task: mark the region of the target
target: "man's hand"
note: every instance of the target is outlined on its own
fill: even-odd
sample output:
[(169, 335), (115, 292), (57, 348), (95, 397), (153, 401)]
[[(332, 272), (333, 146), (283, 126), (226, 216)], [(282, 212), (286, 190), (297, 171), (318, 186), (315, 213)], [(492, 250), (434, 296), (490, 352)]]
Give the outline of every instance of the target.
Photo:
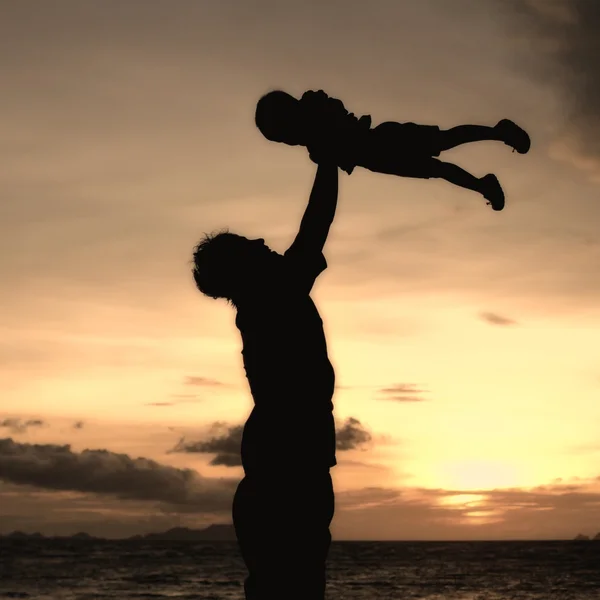
[(313, 91), (309, 90), (302, 95), (301, 100), (302, 104), (311, 108), (319, 110), (328, 103), (329, 97), (323, 90)]
[(336, 165), (337, 161), (337, 150), (331, 142), (331, 141), (324, 139), (325, 140), (320, 140), (308, 146), (309, 158), (318, 165)]
[(310, 121), (320, 128), (328, 128), (328, 126), (337, 126), (345, 120), (349, 113), (342, 102), (338, 99), (330, 97), (322, 90), (316, 91), (308, 91), (303, 94), (300, 101), (310, 117)]

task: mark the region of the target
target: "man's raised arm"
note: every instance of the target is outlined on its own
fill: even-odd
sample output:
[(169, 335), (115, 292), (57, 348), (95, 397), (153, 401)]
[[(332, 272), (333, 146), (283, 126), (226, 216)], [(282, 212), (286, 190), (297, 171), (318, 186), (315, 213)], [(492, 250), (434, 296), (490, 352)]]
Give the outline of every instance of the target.
[(338, 195), (338, 167), (328, 161), (319, 164), (308, 204), (301, 222), (300, 229), (293, 243), (284, 254), (288, 262), (291, 286), (304, 293), (310, 293), (316, 279), (327, 267), (327, 263), (322, 253), (336, 210)]
[(338, 197), (338, 168), (335, 164), (321, 163), (318, 167), (308, 204), (301, 222), (299, 231), (290, 249), (306, 255), (317, 255), (321, 254), (328, 236), (330, 228), (335, 216)]

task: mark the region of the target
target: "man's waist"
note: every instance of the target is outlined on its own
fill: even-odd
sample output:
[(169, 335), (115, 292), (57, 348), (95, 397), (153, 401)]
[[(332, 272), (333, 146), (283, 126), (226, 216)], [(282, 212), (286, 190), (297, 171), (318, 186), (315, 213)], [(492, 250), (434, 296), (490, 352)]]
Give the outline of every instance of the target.
[[(302, 437), (296, 439), (287, 437), (283, 440), (265, 435), (245, 435), (241, 447), (241, 460), (246, 472), (251, 469), (256, 470), (262, 470), (277, 465), (294, 467), (295, 470), (304, 470), (311, 471), (330, 468), (337, 465), (335, 437), (333, 433), (325, 438), (321, 439), (310, 431), (305, 431)], [(310, 438), (309, 447), (305, 439)]]
[(306, 396), (328, 400), (332, 399), (335, 383), (335, 374), (332, 365), (328, 362), (313, 367), (288, 369), (274, 365), (270, 368), (256, 369), (247, 364), (245, 369), (247, 378), (253, 393), (258, 395), (265, 394), (269, 396), (276, 395), (280, 397), (302, 397)]
[(254, 406), (251, 415), (251, 419), (278, 423), (285, 418), (285, 427), (292, 426), (296, 423), (319, 425), (326, 427), (331, 426), (334, 420), (333, 412), (334, 406), (331, 398), (325, 398), (312, 401), (291, 399), (287, 397), (282, 399), (281, 397), (275, 398), (268, 396), (253, 396)]

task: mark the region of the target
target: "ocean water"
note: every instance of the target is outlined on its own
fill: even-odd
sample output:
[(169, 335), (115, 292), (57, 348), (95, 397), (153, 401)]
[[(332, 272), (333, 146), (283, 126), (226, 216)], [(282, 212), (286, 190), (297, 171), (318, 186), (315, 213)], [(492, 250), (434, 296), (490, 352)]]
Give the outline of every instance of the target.
[[(592, 542), (333, 542), (329, 562), (328, 600), (426, 599), (433, 600), (600, 600), (600, 543)], [(0, 540), (0, 598), (54, 600), (153, 599), (242, 600), (245, 569), (235, 543), (140, 542), (134, 541), (71, 542), (54, 540), (28, 541)]]

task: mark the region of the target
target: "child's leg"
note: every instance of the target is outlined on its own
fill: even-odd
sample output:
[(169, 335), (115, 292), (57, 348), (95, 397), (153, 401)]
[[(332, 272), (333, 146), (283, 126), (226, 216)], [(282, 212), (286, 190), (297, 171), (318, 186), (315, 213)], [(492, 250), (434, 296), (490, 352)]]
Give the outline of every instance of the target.
[(503, 119), (493, 127), (480, 125), (460, 125), (447, 130), (440, 130), (438, 136), (439, 143), (438, 147), (441, 152), (463, 144), (480, 141), (501, 141), (520, 153), (524, 154), (528, 152), (530, 145), (530, 139), (527, 133), (517, 125), (511, 121)]
[(440, 150), (444, 151), (466, 143), (491, 140), (503, 141), (495, 127), (484, 126), (480, 125), (460, 125), (447, 130), (440, 130)]
[(432, 178), (441, 178), (458, 186), (475, 191), (480, 191), (481, 187), (480, 179), (456, 165), (428, 157), (406, 157), (395, 155), (392, 149), (384, 148), (385, 152), (372, 153), (364, 158), (361, 163), (362, 167), (377, 173), (394, 175), (402, 177), (419, 178), (427, 179)]
[(431, 167), (431, 173), (430, 177), (443, 179), (457, 186), (475, 191), (480, 192), (481, 188), (481, 184), (480, 179), (458, 166), (454, 164), (432, 159), (430, 163)]
[(431, 175), (430, 173), (429, 177), (434, 178), (441, 178), (457, 186), (475, 191), (483, 195), (489, 202), (494, 210), (502, 210), (504, 207), (504, 193), (496, 177), (491, 174), (478, 178), (460, 167), (454, 164), (433, 159), (428, 163)]

